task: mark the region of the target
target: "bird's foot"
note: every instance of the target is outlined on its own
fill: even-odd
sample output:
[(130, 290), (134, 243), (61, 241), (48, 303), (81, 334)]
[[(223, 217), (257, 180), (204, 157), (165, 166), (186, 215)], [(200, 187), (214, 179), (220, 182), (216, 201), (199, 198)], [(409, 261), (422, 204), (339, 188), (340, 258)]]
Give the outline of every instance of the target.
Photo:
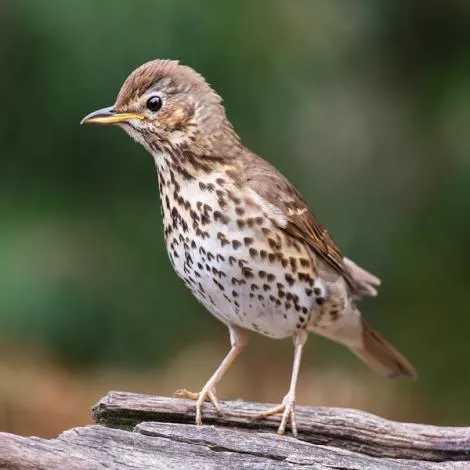
[(286, 427), (288, 420), (290, 421), (291, 429), (293, 436), (297, 438), (297, 429), (295, 413), (295, 395), (290, 394), (288, 393), (283, 399), (282, 404), (279, 405), (265, 412), (258, 415), (255, 419), (261, 419), (281, 413), (282, 413), (282, 418), (277, 433), (281, 435), (285, 434)]
[(196, 401), (196, 424), (201, 426), (202, 422), (202, 406), (205, 401), (209, 401), (213, 404), (217, 411), (221, 415), (225, 415), (221, 407), (217, 398), (215, 388), (205, 390), (204, 388), (199, 392), (192, 392), (185, 389), (180, 389), (174, 392), (173, 396), (180, 398), (184, 398), (194, 400)]

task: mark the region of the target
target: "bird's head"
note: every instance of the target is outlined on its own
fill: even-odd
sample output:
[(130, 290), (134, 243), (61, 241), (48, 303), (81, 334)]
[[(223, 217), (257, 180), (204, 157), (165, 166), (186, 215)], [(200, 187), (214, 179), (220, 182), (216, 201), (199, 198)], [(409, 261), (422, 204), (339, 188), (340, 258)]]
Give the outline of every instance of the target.
[(219, 95), (211, 88), (202, 76), (189, 67), (181, 65), (176, 61), (164, 60), (155, 60), (144, 64), (131, 73), (122, 86), (114, 105), (92, 112), (83, 119), (81, 123), (108, 125), (113, 124), (118, 125), (137, 141), (145, 146), (151, 153), (174, 152), (180, 150), (190, 150), (194, 153), (211, 153), (217, 145), (217, 141), (229, 139), (233, 139), (235, 135), (231, 126), (227, 120)]

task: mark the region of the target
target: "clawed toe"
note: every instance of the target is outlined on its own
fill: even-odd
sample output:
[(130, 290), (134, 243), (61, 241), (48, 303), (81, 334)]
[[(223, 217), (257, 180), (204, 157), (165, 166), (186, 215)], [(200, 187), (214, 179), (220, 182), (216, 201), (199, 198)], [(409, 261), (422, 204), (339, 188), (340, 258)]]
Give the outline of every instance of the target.
[(260, 414), (255, 417), (256, 420), (263, 419), (267, 417), (282, 413), (281, 423), (280, 424), (277, 433), (281, 435), (285, 434), (286, 427), (288, 419), (290, 421), (291, 429), (293, 436), (296, 437), (298, 436), (297, 430), (295, 414), (295, 399), (294, 399), (288, 395), (286, 395), (283, 400), (282, 404), (279, 405), (270, 409), (265, 412)]
[(194, 400), (196, 401), (196, 424), (201, 426), (202, 422), (202, 406), (205, 401), (210, 401), (213, 405), (219, 414), (224, 415), (224, 413), (221, 407), (217, 398), (215, 388), (205, 391), (204, 389), (200, 392), (192, 392), (185, 389), (180, 389), (174, 392), (173, 396), (180, 398), (184, 398)]

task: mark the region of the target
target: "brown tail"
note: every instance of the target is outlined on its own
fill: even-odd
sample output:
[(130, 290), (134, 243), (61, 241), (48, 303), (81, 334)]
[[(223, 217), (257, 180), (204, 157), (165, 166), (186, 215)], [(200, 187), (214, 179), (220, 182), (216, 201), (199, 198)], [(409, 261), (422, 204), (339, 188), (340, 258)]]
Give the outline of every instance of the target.
[(416, 374), (415, 370), (411, 363), (375, 330), (362, 317), (363, 333), (363, 345), (351, 347), (352, 352), (357, 356), (373, 370), (377, 373), (392, 379), (405, 378), (415, 378)]

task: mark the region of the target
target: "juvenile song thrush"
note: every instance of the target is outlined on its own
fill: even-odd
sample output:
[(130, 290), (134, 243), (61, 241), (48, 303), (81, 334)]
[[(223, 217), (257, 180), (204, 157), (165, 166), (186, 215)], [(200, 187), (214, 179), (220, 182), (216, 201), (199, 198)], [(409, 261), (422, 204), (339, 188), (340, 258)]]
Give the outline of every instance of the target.
[(196, 399), (196, 423), (201, 424), (201, 409), (205, 400), (211, 400), (220, 412), (214, 387), (246, 345), (248, 329), (272, 338), (292, 337), (296, 346), (290, 387), (281, 404), (262, 416), (283, 413), (278, 432), (283, 434), (289, 419), (293, 434), (297, 434), (294, 411), (296, 386), (302, 350), (310, 331), (343, 344), (375, 371), (390, 378), (415, 377), (414, 368), (401, 354), (367, 323), (356, 306), (356, 301), (363, 296), (376, 296), (379, 279), (343, 256), (333, 240), (312, 214), (299, 193), (275, 168), (243, 146), (226, 115), (219, 96), (200, 75), (190, 68), (169, 60), (155, 60), (138, 67), (125, 81), (113, 106), (96, 111), (83, 118), (82, 123), (117, 124), (150, 152), (156, 163), (166, 246), (173, 269), (201, 303), (230, 330), (231, 349), (218, 368), (199, 393), (180, 391), (179, 395)]

